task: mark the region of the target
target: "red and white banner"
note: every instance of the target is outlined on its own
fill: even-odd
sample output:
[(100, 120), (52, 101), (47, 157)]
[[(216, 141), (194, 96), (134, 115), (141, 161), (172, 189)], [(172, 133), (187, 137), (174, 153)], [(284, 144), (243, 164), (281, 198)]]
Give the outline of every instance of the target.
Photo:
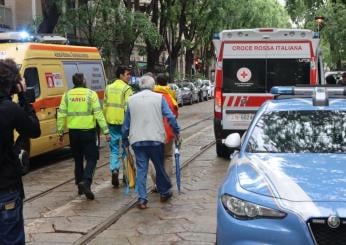
[(234, 58), (238, 59), (243, 58), (311, 58), (312, 54), (311, 47), (308, 42), (288, 42), (290, 43), (282, 42), (239, 42), (235, 43), (225, 43), (224, 46), (223, 58)]

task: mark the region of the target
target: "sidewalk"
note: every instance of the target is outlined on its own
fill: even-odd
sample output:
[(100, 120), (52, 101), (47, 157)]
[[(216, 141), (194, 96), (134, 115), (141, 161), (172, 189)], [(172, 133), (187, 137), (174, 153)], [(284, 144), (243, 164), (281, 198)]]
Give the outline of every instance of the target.
[[(133, 244), (158, 244), (160, 239), (164, 240), (166, 245), (170, 241), (186, 241), (194, 239), (202, 239), (196, 241), (209, 241), (203, 236), (211, 237), (210, 240), (214, 239), (215, 227), (212, 233), (209, 225), (215, 226), (215, 213), (217, 186), (221, 181), (227, 164), (223, 159), (217, 159), (214, 145), (190, 164), (182, 172), (182, 188), (183, 194), (177, 195), (174, 182), (174, 197), (167, 204), (160, 204), (158, 194), (149, 195), (148, 209), (141, 212), (135, 208), (126, 213), (115, 225), (128, 232), (125, 236), (112, 231), (103, 232), (122, 237), (117, 239), (112, 238), (98, 241), (94, 244), (130, 244), (133, 238), (141, 240), (133, 240)], [(83, 238), (105, 223), (113, 215), (122, 215), (124, 210), (137, 199), (137, 194), (133, 191), (126, 195), (123, 188), (112, 188), (109, 178), (108, 166), (97, 170), (94, 177), (93, 190), (96, 196), (96, 200), (90, 201), (83, 196), (76, 196), (74, 182), (62, 186), (50, 193), (24, 206), (26, 239), (27, 245), (70, 244), (82, 242)], [(181, 152), (181, 163), (185, 163), (214, 140), (212, 125), (207, 122), (199, 124), (193, 131), (185, 132)], [(134, 215), (135, 224), (127, 223), (127, 219), (131, 221)], [(108, 154), (104, 154), (103, 158), (108, 158)], [(171, 179), (175, 182), (175, 176)], [(105, 234), (101, 233), (100, 238)], [(194, 220), (195, 216), (199, 218)], [(146, 226), (147, 222), (151, 224)]]
[(215, 152), (215, 147), (211, 147), (202, 155), (188, 165), (182, 172), (182, 194), (178, 194), (175, 186), (173, 198), (167, 203), (160, 203), (158, 194), (154, 193), (149, 196), (148, 209), (144, 210), (140, 210), (135, 207), (128, 212), (123, 216), (114, 224), (89, 243), (94, 245), (135, 244), (215, 244), (216, 222), (216, 212), (217, 192), (218, 186), (221, 182), (227, 170), (228, 165), (228, 161), (217, 158)]

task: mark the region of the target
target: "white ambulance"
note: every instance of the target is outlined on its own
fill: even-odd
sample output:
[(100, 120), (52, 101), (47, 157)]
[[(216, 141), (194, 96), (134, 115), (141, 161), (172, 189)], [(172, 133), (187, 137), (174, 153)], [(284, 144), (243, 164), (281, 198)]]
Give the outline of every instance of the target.
[(274, 97), (269, 92), (272, 86), (307, 84), (320, 84), (323, 80), (323, 66), (318, 35), (310, 30), (304, 29), (288, 29), (261, 28), (257, 29), (249, 29), (225, 30), (217, 34), (213, 41), (216, 52), (215, 83), (214, 118), (214, 130), (216, 141), (217, 156), (228, 157), (230, 152), (222, 143), (222, 139), (232, 132), (245, 132), (257, 110), (263, 102)]

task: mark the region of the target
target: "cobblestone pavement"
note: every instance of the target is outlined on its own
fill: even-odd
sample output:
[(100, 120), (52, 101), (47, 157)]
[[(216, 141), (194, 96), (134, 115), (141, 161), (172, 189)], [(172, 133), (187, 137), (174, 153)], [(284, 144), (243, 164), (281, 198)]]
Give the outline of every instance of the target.
[(158, 194), (153, 193), (149, 196), (148, 209), (144, 210), (139, 210), (135, 207), (125, 214), (114, 224), (89, 243), (94, 245), (133, 244), (202, 244), (215, 244), (217, 190), (227, 170), (228, 165), (228, 161), (217, 158), (215, 152), (215, 147), (211, 147), (209, 150), (192, 162), (182, 171), (182, 193), (179, 195), (175, 189), (173, 198), (167, 203), (160, 203)]
[[(26, 238), (27, 245), (68, 244), (84, 244), (84, 239), (101, 225), (108, 224), (108, 220), (114, 215), (122, 215), (120, 219), (105, 231), (97, 236), (90, 244), (208, 244), (215, 242), (216, 201), (217, 185), (221, 182), (228, 163), (216, 157), (215, 146), (212, 146), (182, 170), (182, 192), (179, 196), (174, 188), (174, 197), (166, 204), (160, 203), (158, 194), (150, 194), (149, 199), (149, 209), (142, 211), (133, 208), (123, 215), (123, 210), (137, 198), (134, 191), (126, 195), (123, 188), (111, 188), (108, 166), (96, 170), (92, 188), (97, 198), (93, 201), (87, 201), (84, 196), (77, 196), (76, 189), (73, 182), (62, 186), (42, 197), (24, 205)], [(183, 141), (181, 152), (181, 163), (185, 163), (208, 146), (214, 139), (212, 120), (207, 120), (183, 132), (182, 131)], [(68, 171), (68, 166), (72, 164), (72, 159), (67, 159), (66, 161), (29, 174), (25, 180), (28, 195), (34, 194), (52, 186), (57, 182), (65, 179), (72, 175), (72, 170)], [(210, 101), (182, 109), (180, 118), (181, 126), (185, 127), (211, 114), (212, 104)], [(103, 147), (102, 161), (106, 161), (108, 157), (107, 151), (108, 147)], [(147, 185), (152, 185), (150, 180)]]

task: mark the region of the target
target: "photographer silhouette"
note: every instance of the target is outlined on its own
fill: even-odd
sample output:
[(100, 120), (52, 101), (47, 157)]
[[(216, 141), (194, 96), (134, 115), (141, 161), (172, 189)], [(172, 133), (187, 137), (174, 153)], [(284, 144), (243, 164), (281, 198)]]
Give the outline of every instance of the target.
[[(18, 146), (25, 143), (31, 138), (39, 137), (41, 132), (39, 122), (31, 105), (27, 103), (25, 95), (26, 89), (25, 83), (22, 79), (15, 62), (10, 59), (0, 60), (0, 116), (0, 133), (0, 204), (0, 244), (25, 244), (25, 240), (23, 216), (23, 202), (24, 194), (22, 180), (23, 169), (21, 165), (26, 153), (22, 152), (18, 152)], [(13, 102), (12, 97), (13, 93), (18, 95), (19, 104)], [(19, 136), (15, 146), (14, 142), (14, 130), (18, 131)]]

